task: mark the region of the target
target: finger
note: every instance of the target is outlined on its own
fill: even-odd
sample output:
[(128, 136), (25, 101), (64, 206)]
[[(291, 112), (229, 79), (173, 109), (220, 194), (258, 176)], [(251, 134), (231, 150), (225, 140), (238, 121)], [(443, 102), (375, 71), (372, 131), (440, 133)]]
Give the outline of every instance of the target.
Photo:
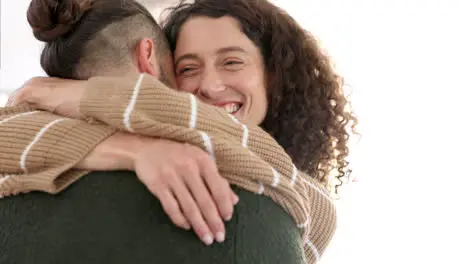
[(188, 221), (183, 214), (177, 201), (174, 196), (174, 195), (168, 187), (160, 185), (158, 186), (152, 185), (147, 187), (150, 191), (152, 193), (159, 199), (164, 210), (171, 220), (175, 225), (182, 228), (186, 230), (190, 230), (190, 225)]
[(228, 182), (219, 173), (215, 164), (213, 160), (207, 156), (200, 156), (199, 160), (200, 164), (201, 173), (214, 199), (220, 213), (224, 220), (229, 221), (232, 217), (234, 208), (234, 204), (231, 197), (232, 191)]
[(240, 200), (238, 195), (232, 190), (231, 193), (231, 199), (234, 205), (237, 205), (239, 201)]
[(186, 185), (178, 177), (174, 177), (172, 183), (171, 187), (172, 191), (175, 195), (184, 214), (186, 219), (188, 220), (192, 227), (194, 231), (199, 237), (206, 245), (211, 245), (214, 241), (214, 237), (210, 230), (201, 213), (199, 208), (188, 189)]
[(185, 174), (185, 181), (197, 203), (200, 210), (210, 229), (215, 236), (216, 241), (220, 243), (225, 241), (225, 228), (223, 220), (221, 217), (217, 207), (213, 198), (200, 175), (199, 174), (199, 169), (195, 167)]
[(175, 225), (180, 227), (186, 230), (190, 230), (190, 225), (188, 220), (187, 220), (182, 212), (178, 203), (174, 196), (174, 194), (169, 191), (167, 191), (164, 195), (159, 198), (164, 209), (164, 210), (170, 218), (171, 220)]

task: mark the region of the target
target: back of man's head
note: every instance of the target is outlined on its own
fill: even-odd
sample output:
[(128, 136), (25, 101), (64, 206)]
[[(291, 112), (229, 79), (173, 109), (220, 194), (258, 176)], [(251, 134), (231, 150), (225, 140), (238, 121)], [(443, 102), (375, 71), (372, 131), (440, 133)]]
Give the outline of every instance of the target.
[[(27, 15), (28, 21), (33, 29), (34, 35), (37, 39), (46, 43), (41, 58), (41, 66), (49, 76), (73, 79), (86, 79), (98, 75), (108, 75), (114, 73), (121, 73), (129, 69), (133, 64), (135, 49), (139, 42), (145, 38), (153, 39), (156, 55), (160, 69), (164, 62), (160, 61), (171, 55), (167, 41), (160, 27), (146, 8), (134, 0), (32, 0)], [(164, 75), (164, 69), (160, 72)]]

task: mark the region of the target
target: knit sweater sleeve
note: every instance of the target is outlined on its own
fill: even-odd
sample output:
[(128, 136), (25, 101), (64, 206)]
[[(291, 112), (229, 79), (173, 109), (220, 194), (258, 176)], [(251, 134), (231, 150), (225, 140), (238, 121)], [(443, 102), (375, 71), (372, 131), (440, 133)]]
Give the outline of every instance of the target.
[(78, 120), (63, 118), (47, 112), (37, 111), (26, 104), (14, 107), (0, 108), (0, 197), (33, 191), (42, 191), (54, 194), (59, 192), (88, 172), (84, 170), (77, 170), (72, 168), (81, 160), (98, 144), (117, 130), (104, 125), (91, 124)]
[(243, 124), (223, 110), (216, 107), (199, 102), (193, 95), (168, 88), (152, 76), (143, 74), (134, 78), (96, 77), (89, 80), (80, 105), (80, 110), (82, 114), (122, 130), (147, 136), (160, 137), (193, 144), (205, 149), (216, 161), (220, 173), (232, 183), (250, 191), (269, 196), (286, 210), (294, 219), (303, 232), (303, 241), (307, 259), (310, 264), (316, 262), (325, 249), (334, 233), (336, 215), (333, 203), (327, 191), (314, 179), (298, 171), (284, 149), (267, 133), (257, 126), (250, 126)]
[(263, 160), (272, 165), (275, 170), (282, 175), (293, 175), (294, 165), (291, 159), (280, 145), (267, 133), (258, 126), (249, 126), (242, 123), (222, 109), (211, 105), (201, 103), (191, 94), (170, 89), (152, 76), (143, 74), (134, 78), (96, 77), (89, 80), (80, 105), (80, 111), (85, 116), (93, 118), (122, 130), (148, 136), (159, 136), (184, 141), (181, 135), (174, 133), (175, 129), (185, 136), (185, 132), (203, 137), (203, 133), (214, 134), (227, 138), (257, 155)]

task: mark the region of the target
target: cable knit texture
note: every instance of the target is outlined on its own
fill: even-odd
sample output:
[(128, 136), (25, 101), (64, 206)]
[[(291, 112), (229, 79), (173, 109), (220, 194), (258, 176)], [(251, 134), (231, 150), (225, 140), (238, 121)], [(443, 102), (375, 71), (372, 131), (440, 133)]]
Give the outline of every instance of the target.
[(305, 257), (308, 263), (316, 263), (329, 243), (334, 233), (336, 225), (336, 217), (335, 208), (327, 190), (312, 178), (297, 170), (290, 158), (272, 137), (260, 128), (243, 124), (222, 109), (201, 103), (193, 95), (168, 88), (152, 76), (142, 74), (134, 78), (102, 77), (94, 77), (88, 81), (80, 106), (81, 113), (87, 117), (88, 121), (63, 118), (47, 112), (38, 111), (27, 105), (0, 109), (0, 195), (4, 196), (33, 191), (43, 191), (54, 194), (59, 192), (90, 171), (73, 169), (94, 147), (118, 130), (193, 144), (207, 151), (215, 160), (221, 175), (231, 183), (249, 191), (267, 196), (284, 208), (293, 218), (301, 231)]

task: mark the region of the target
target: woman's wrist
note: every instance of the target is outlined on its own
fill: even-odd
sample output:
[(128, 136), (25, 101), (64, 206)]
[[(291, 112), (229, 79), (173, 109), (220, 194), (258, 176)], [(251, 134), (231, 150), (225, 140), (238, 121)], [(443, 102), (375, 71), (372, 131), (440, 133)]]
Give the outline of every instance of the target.
[(146, 138), (141, 136), (122, 132), (117, 132), (102, 142), (75, 167), (81, 169), (106, 171), (119, 170), (127, 170), (134, 171), (135, 167), (135, 162), (139, 150), (146, 144), (150, 138)]

